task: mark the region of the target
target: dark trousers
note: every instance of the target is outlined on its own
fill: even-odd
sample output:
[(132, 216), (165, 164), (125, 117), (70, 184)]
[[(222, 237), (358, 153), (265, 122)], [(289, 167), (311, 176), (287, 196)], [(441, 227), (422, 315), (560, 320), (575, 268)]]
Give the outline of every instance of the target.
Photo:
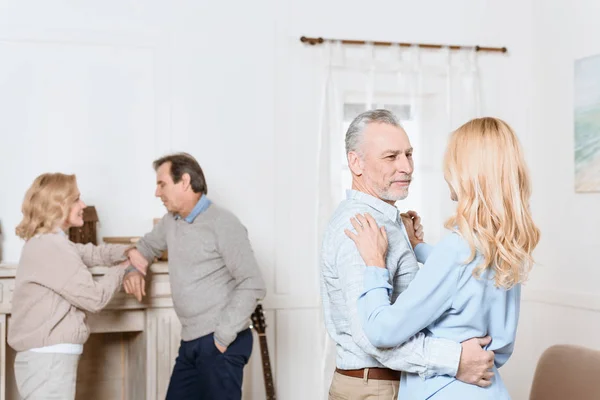
[(240, 400), (244, 367), (248, 362), (252, 349), (253, 338), (250, 328), (239, 333), (235, 341), (229, 345), (225, 353), (221, 353), (215, 346), (213, 333), (191, 341), (181, 341), (179, 352), (171, 377), (166, 398), (168, 400)]

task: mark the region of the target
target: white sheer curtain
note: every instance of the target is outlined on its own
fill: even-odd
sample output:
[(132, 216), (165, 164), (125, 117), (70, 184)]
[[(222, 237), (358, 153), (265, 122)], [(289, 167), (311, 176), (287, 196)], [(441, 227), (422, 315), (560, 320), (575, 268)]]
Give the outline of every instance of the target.
[[(340, 100), (334, 80), (333, 57), (334, 49), (332, 44), (328, 42), (324, 47), (325, 71), (323, 84), (319, 133), (317, 207), (318, 212), (317, 227), (317, 245), (320, 250), (324, 232), (329, 218), (332, 214), (340, 200), (340, 192), (342, 184), (339, 151), (332, 151), (343, 146), (342, 127), (343, 118), (342, 109), (343, 105)], [(321, 331), (321, 342), (317, 344), (323, 351), (319, 366), (324, 373), (318, 375), (323, 379), (318, 385), (323, 388), (322, 397), (327, 400), (328, 387), (335, 368), (335, 345), (327, 333), (325, 327), (321, 308), (320, 320), (317, 326)], [(316, 276), (320, 276), (318, 270)]]
[[(415, 149), (415, 168), (414, 179), (408, 199), (397, 203), (399, 210), (415, 209), (421, 214), (425, 228), (426, 241), (436, 243), (443, 233), (443, 224), (453, 208), (443, 176), (442, 161), (448, 133), (470, 119), (481, 115), (481, 93), (476, 51), (424, 50), (417, 47), (405, 48), (394, 46), (387, 48), (376, 48), (370, 45), (359, 47), (349, 47), (336, 43), (327, 43), (323, 48), (324, 75), (321, 105), (318, 157), (318, 189), (317, 193), (318, 211), (318, 246), (320, 250), (323, 233), (330, 217), (338, 203), (343, 199), (344, 190), (350, 186), (350, 173), (345, 165), (344, 136), (349, 121), (364, 110), (383, 107), (394, 111), (400, 118)], [(322, 370), (322, 393), (325, 400), (335, 365), (335, 345), (327, 333), (321, 316), (320, 320), (322, 359), (319, 366)]]

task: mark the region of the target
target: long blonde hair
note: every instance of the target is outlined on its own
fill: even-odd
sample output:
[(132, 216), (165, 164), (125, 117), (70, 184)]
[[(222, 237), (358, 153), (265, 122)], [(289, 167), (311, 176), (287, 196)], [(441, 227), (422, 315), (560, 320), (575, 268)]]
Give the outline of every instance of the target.
[(478, 250), (484, 258), (474, 271), (474, 275), (479, 278), (486, 269), (494, 269), (496, 286), (508, 289), (525, 281), (534, 263), (532, 253), (539, 241), (540, 233), (532, 219), (529, 204), (531, 189), (529, 176), (519, 141), (510, 126), (500, 119), (492, 118), (481, 118), (472, 120), (457, 129), (450, 137), (444, 161), (445, 178), (455, 192), (458, 202), (456, 212), (446, 223), (446, 228), (456, 231), (469, 243), (471, 250), (470, 258), (466, 262), (472, 262)]
[(26, 240), (40, 233), (47, 233), (57, 229), (62, 222), (65, 221), (74, 202), (77, 200), (78, 194), (76, 179), (75, 175), (68, 175), (60, 173), (46, 173), (37, 177), (26, 193), (22, 206), (23, 219), (16, 228), (16, 235)]

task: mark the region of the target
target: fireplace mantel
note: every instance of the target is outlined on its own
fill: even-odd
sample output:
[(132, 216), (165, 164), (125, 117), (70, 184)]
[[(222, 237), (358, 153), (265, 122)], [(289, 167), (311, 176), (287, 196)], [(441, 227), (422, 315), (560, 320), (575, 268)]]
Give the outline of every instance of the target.
[[(78, 373), (77, 398), (89, 400), (104, 398), (138, 400), (145, 399), (152, 400), (165, 398), (168, 382), (177, 352), (180, 338), (180, 324), (173, 310), (168, 272), (168, 263), (154, 263), (149, 270), (149, 282), (144, 300), (140, 303), (132, 296), (119, 292), (102, 312), (87, 316), (93, 334), (84, 349)], [(10, 318), (16, 266), (3, 264), (0, 268), (0, 400), (18, 400), (14, 379), (13, 366), (15, 353), (6, 343), (7, 327), (10, 323)], [(101, 277), (110, 267), (95, 267), (90, 269), (95, 277)]]

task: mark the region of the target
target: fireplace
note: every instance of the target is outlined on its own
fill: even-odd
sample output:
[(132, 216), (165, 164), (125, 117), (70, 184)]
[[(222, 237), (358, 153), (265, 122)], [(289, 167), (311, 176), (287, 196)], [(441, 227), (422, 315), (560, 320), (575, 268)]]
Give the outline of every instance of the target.
[[(150, 270), (151, 277), (146, 297), (141, 305), (135, 299), (122, 293), (117, 294), (105, 310), (88, 318), (92, 333), (84, 347), (84, 351), (78, 367), (77, 398), (83, 400), (110, 399), (147, 400), (164, 399), (179, 344), (180, 325), (172, 307), (168, 277), (168, 267), (166, 263), (155, 263)], [(7, 328), (10, 324), (10, 312), (16, 266), (0, 266), (0, 400), (18, 400), (13, 368), (15, 353), (6, 343)], [(106, 271), (106, 267), (90, 268), (95, 276), (101, 276)]]

